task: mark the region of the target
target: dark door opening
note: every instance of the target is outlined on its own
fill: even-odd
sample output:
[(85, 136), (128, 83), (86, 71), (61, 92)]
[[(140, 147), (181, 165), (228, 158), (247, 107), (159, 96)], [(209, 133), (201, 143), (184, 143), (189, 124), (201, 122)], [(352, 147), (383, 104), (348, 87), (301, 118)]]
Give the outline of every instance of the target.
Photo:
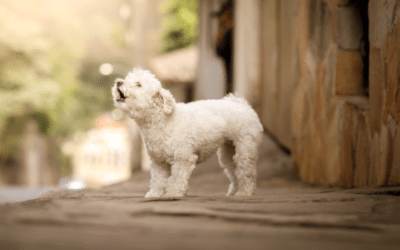
[(218, 31), (217, 36), (216, 51), (219, 56), (224, 60), (227, 79), (226, 93), (230, 93), (233, 92), (233, 41), (234, 23), (233, 19), (234, 15), (234, 8), (232, 0), (228, 0), (222, 4), (219, 11), (213, 14), (213, 16), (218, 18)]

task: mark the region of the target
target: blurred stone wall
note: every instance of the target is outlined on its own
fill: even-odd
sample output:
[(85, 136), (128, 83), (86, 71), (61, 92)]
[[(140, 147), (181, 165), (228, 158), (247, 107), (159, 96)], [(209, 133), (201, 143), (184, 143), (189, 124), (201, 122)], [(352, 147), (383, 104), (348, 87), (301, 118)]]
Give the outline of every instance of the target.
[(271, 133), (280, 143), (291, 151), (294, 171), (305, 183), (330, 186), (353, 187), (400, 185), (400, 33), (400, 0), (302, 0), (290, 1), (268, 0), (250, 0), (246, 2), (235, 0), (234, 67), (234, 89), (246, 97), (258, 113), (265, 129)]
[(297, 43), (298, 31), (298, 24), (297, 1), (261, 1), (261, 32), (259, 38), (261, 42), (260, 47), (261, 60), (260, 61), (260, 77), (261, 81), (259, 94), (255, 107), (261, 115), (260, 117), (266, 129), (274, 135), (285, 147), (289, 148), (292, 146), (291, 123), (291, 117), (292, 99), (295, 86), (299, 79)]
[(296, 85), (292, 106), (292, 127), (293, 143), (292, 148), (294, 167), (299, 176), (304, 182), (312, 184), (353, 187), (396, 185), (400, 184), (400, 133), (398, 119), (400, 108), (400, 94), (399, 90), (400, 78), (400, 22), (398, 22), (400, 11), (399, 1), (393, 0), (348, 1), (300, 0), (299, 5), (299, 54), (300, 78)]

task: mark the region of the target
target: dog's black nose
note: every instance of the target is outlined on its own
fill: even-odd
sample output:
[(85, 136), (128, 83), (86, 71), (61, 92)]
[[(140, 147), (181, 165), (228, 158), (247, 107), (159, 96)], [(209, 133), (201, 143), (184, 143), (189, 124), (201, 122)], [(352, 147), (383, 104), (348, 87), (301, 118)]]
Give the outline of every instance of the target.
[(118, 87), (119, 87), (124, 83), (122, 81), (118, 81), (116, 82), (117, 86)]

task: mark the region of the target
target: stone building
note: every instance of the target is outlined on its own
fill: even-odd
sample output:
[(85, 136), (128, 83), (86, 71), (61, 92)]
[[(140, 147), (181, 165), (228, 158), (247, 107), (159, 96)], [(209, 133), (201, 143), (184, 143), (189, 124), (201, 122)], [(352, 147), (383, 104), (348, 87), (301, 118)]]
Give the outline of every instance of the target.
[(97, 187), (110, 184), (128, 179), (131, 175), (132, 171), (131, 166), (131, 139), (128, 127), (124, 122), (120, 122), (113, 119), (107, 115), (103, 115), (96, 119), (94, 128), (86, 133), (77, 145), (73, 153), (73, 177), (77, 179), (82, 180), (90, 186)]
[[(400, 1), (396, 0), (258, 0), (232, 0), (233, 18), (233, 89), (246, 97), (259, 114), (265, 129), (284, 147), (291, 151), (294, 171), (304, 182), (311, 184), (347, 187), (400, 185), (400, 125), (399, 121), (400, 103)], [(219, 10), (226, 0), (201, 0), (199, 14), (199, 53), (198, 80), (195, 96), (199, 98), (215, 98), (223, 95), (226, 83), (222, 65), (215, 51), (219, 21), (209, 14)]]
[(196, 79), (196, 70), (198, 58), (198, 49), (195, 45), (190, 47), (181, 49), (158, 56), (151, 60), (149, 64), (149, 68), (162, 83), (164, 87), (168, 89), (172, 94), (177, 102), (187, 102), (192, 101), (193, 95), (193, 86)]

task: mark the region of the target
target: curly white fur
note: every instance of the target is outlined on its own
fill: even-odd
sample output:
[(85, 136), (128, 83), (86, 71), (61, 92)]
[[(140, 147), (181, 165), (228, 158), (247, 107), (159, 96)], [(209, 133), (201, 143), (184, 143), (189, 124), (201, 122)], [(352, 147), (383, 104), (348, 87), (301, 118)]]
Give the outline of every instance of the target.
[(227, 195), (249, 196), (253, 194), (256, 186), (256, 164), (258, 157), (258, 147), (261, 142), (263, 128), (256, 113), (244, 98), (231, 94), (219, 100), (206, 100), (189, 103), (176, 103), (170, 92), (162, 87), (159, 81), (148, 71), (140, 69), (135, 69), (123, 79), (117, 79), (112, 89), (112, 93), (115, 105), (136, 121), (140, 129), (141, 135), (151, 160), (151, 178), (150, 189), (145, 197), (180, 197), (186, 194), (190, 177), (197, 163), (203, 162), (217, 151), (220, 163), (231, 182)]

